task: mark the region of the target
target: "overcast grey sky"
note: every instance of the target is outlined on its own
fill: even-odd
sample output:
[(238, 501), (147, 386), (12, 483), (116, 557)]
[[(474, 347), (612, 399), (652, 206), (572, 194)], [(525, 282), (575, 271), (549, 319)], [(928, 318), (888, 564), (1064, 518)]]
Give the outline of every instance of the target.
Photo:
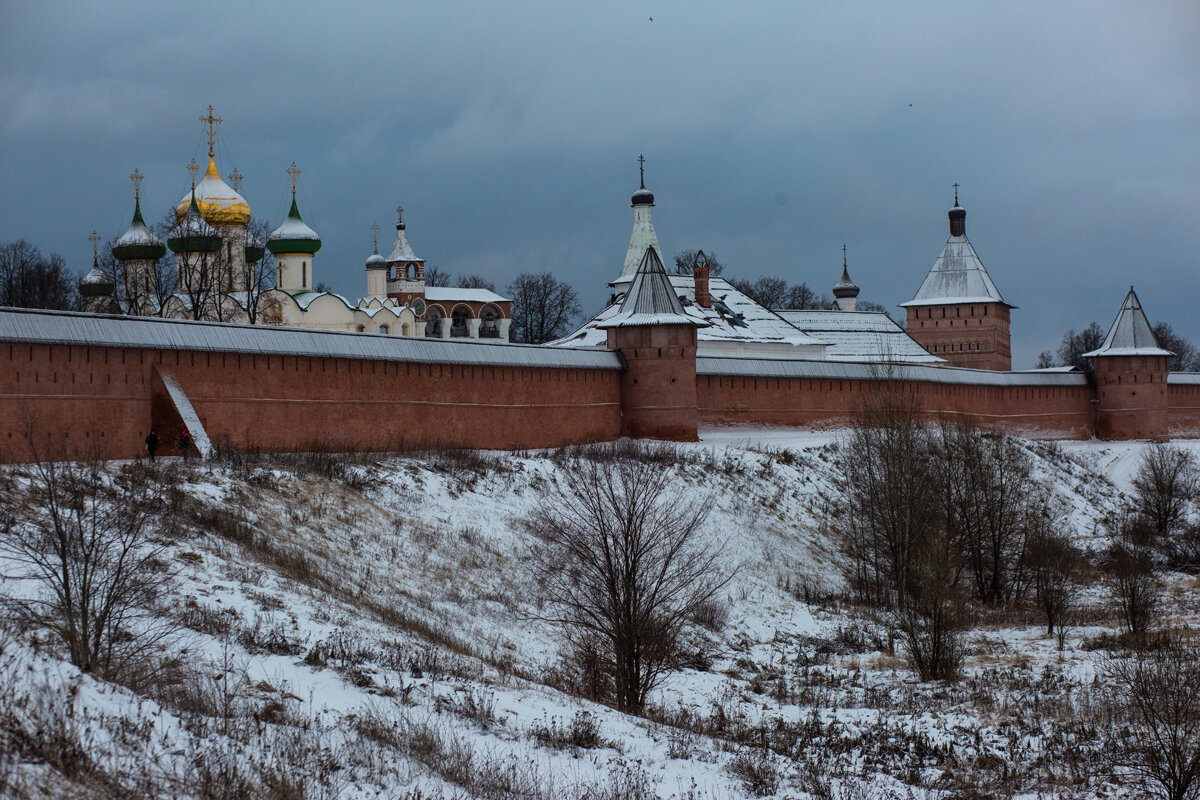
[(287, 212), (289, 163), (299, 164), (301, 212), (324, 239), (314, 276), (353, 298), (363, 294), (373, 221), (382, 225), (381, 250), (391, 242), (397, 203), (405, 206), (410, 241), (420, 257), (452, 273), (481, 273), (502, 287), (519, 272), (550, 270), (577, 286), (589, 312), (603, 305), (605, 283), (619, 272), (628, 240), (639, 153), (645, 153), (659, 237), (667, 254), (691, 247), (714, 251), (739, 276), (773, 274), (827, 292), (839, 276), (843, 240), (863, 298), (893, 306), (911, 298), (945, 241), (952, 182), (960, 182), (969, 235), (1005, 298), (1013, 304), (1014, 367), (1027, 367), (1069, 327), (1110, 322), (1131, 282), (1151, 316), (1200, 341), (1200, 158), (1200, 3), (1174, 2), (889, 3), (527, 2), (333, 3), (17, 2), (0, 5), (0, 242), (24, 237), (83, 271), (90, 266), (90, 231), (117, 237), (133, 212), (132, 168), (145, 173), (143, 210), (160, 218), (188, 188), (187, 161), (206, 156), (200, 117), (210, 102), (223, 119), (217, 156), (223, 174), (236, 165), (253, 214), (277, 224)]

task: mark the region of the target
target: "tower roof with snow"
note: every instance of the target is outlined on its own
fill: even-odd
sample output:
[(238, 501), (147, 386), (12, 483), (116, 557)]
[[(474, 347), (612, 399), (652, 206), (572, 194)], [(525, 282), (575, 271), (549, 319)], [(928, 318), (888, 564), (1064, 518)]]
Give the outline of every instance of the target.
[(1097, 349), (1083, 354), (1084, 357), (1092, 358), (1100, 356), (1171, 356), (1171, 352), (1160, 347), (1132, 286), (1131, 286), (1116, 318), (1112, 324), (1101, 346)]
[(620, 283), (632, 280), (643, 260), (644, 254), (649, 250), (654, 250), (660, 263), (664, 262), (663, 254), (653, 224), (651, 210), (654, 206), (654, 196), (644, 185), (644, 159), (639, 158), (641, 179), (639, 189), (631, 196), (631, 205), (635, 212), (634, 224), (624, 264), (619, 276), (613, 283)]
[(387, 258), (387, 263), (424, 261), (416, 256), (406, 238), (406, 226), (402, 217), (403, 209), (398, 207), (397, 237)]
[(289, 213), (284, 222), (269, 235), (267, 245), (273, 254), (314, 254), (321, 249), (321, 241), (317, 233), (300, 217), (294, 191)]
[(685, 325), (698, 327), (707, 326), (707, 323), (686, 314), (666, 272), (661, 259), (654, 248), (647, 248), (618, 312), (596, 326), (601, 329), (651, 325)]
[(955, 205), (948, 213), (950, 225), (950, 236), (924, 281), (912, 299), (900, 306), (907, 307), (950, 304), (955, 303), (1000, 303), (1012, 308), (1000, 294), (965, 233), (965, 209), (959, 206), (956, 192)]

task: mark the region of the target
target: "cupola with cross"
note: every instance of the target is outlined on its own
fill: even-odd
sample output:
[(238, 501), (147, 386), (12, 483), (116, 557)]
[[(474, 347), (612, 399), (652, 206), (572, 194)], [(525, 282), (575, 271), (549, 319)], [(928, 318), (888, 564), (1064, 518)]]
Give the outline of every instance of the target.
[(404, 305), (412, 305), (417, 316), (423, 316), (426, 290), (425, 279), (425, 260), (416, 256), (406, 237), (406, 224), (403, 218), (404, 208), (400, 205), (397, 210), (396, 238), (386, 259), (388, 269), (386, 273), (386, 294)]
[(290, 294), (310, 293), (313, 288), (313, 257), (321, 248), (321, 241), (317, 233), (302, 219), (298, 210), (296, 195), (297, 179), (301, 172), (293, 161), (287, 171), (291, 180), (292, 201), (288, 216), (282, 224), (268, 236), (267, 248), (276, 256), (278, 267), (277, 288)]

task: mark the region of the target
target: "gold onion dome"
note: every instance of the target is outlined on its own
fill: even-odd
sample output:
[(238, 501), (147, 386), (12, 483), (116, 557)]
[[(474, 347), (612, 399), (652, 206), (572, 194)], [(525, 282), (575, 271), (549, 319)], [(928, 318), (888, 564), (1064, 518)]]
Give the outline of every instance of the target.
[(185, 215), (170, 232), (167, 245), (170, 250), (175, 253), (209, 253), (219, 251), (222, 241), (219, 234), (203, 217), (199, 210), (197, 200), (189, 194), (189, 204)]
[[(251, 210), (246, 200), (236, 191), (225, 183), (216, 167), (214, 158), (210, 156), (208, 167), (202, 179), (195, 187), (195, 201), (204, 220), (212, 225), (245, 227), (251, 219)], [(176, 206), (176, 219), (181, 222), (187, 214), (192, 198), (192, 193), (188, 192)]]

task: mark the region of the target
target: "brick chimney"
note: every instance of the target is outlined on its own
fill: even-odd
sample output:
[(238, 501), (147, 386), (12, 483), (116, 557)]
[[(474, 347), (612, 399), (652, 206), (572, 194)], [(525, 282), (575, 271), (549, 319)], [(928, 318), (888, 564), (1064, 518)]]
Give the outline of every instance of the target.
[(695, 303), (699, 306), (705, 308), (711, 308), (711, 295), (709, 289), (709, 269), (706, 258), (700, 250), (693, 266), (694, 288)]

